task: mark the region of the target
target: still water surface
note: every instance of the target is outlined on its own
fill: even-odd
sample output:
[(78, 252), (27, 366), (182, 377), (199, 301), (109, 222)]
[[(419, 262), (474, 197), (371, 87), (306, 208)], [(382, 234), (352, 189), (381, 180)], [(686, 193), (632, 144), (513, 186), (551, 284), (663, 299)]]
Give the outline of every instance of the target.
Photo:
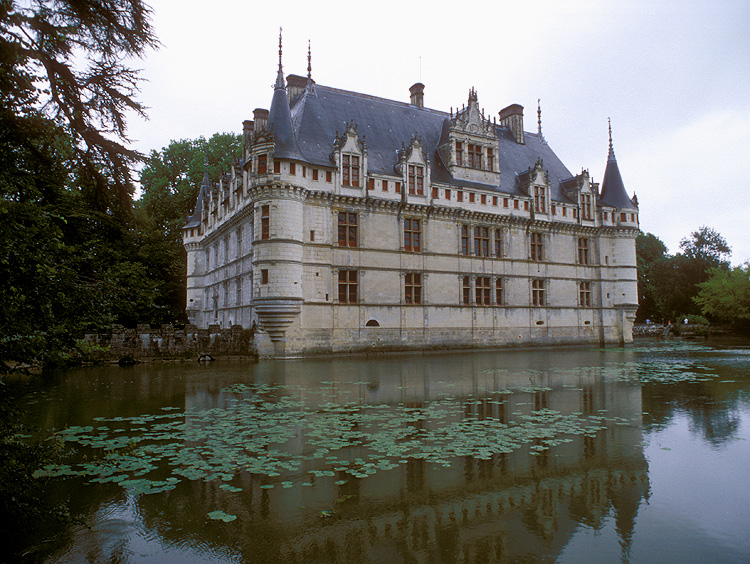
[(750, 562), (750, 348), (719, 348), (679, 342), (642, 342), (625, 349), (579, 349), (324, 359), (287, 362), (140, 365), (75, 370), (41, 386), (26, 398), (32, 424), (57, 432), (77, 455), (69, 464), (48, 469), (50, 487), (70, 499), (87, 524), (71, 526), (65, 535), (41, 543), (27, 556), (39, 562), (204, 563), (453, 563)]

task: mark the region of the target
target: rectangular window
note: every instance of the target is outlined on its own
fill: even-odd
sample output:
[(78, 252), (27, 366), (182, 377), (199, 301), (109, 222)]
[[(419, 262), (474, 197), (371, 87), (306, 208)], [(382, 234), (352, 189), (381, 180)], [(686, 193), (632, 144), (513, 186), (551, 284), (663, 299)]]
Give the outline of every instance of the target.
[(421, 280), (421, 274), (417, 273), (407, 273), (405, 276), (405, 302), (408, 304), (421, 304), (422, 285)]
[(591, 296), (591, 282), (579, 282), (579, 303), (580, 307), (591, 307), (592, 303)]
[(503, 281), (501, 278), (497, 278), (495, 282), (495, 303), (498, 307), (504, 305), (503, 286)]
[(546, 191), (544, 187), (534, 186), (534, 206), (535, 212), (542, 213), (546, 212)]
[(498, 198), (497, 196), (493, 196), (493, 203), (492, 205), (496, 207), (498, 206)]
[(388, 190), (388, 181), (386, 180), (382, 180), (382, 190), (383, 192), (387, 192)]
[(359, 156), (355, 155), (343, 155), (342, 178), (342, 185), (344, 186), (359, 187), (359, 179), (360, 175), (359, 170)]
[(551, 213), (553, 216), (556, 215), (556, 205), (551, 205)]
[(269, 280), (269, 271), (266, 269), (262, 269), (261, 272), (261, 284), (268, 284)]
[(306, 166), (303, 165), (302, 168), (302, 177), (305, 178), (307, 173), (307, 169)]
[(519, 200), (515, 200), (513, 201), (514, 209), (519, 209)]
[(409, 194), (423, 195), (424, 191), (424, 167), (417, 165), (408, 165), (408, 178)]
[(562, 209), (562, 213), (563, 217), (566, 217), (567, 215), (567, 207), (563, 206)]
[(625, 213), (621, 213), (621, 222), (626, 222), (627, 220), (627, 214)]
[(281, 172), (281, 162), (278, 160), (274, 159), (274, 173), (278, 174), (279, 173)]
[(581, 215), (582, 219), (587, 220), (592, 220), (592, 215), (591, 194), (581, 194)]
[(468, 144), (468, 167), (476, 169), (482, 169), (482, 148), (480, 145), (472, 144)]
[(358, 271), (354, 270), (339, 270), (338, 293), (338, 299), (339, 303), (347, 303), (356, 304), (358, 296)]
[(450, 201), (451, 197), (451, 193), (450, 189), (445, 189), (445, 199), (449, 201)]
[(461, 227), (461, 255), (469, 255), (469, 226), (464, 223)]
[(289, 162), (289, 169), (290, 175), (296, 175), (296, 163), (291, 162), (290, 164)]
[(456, 141), (456, 162), (457, 166), (463, 166), (463, 153), (462, 142)]
[(326, 182), (331, 183), (332, 181), (332, 171), (326, 171)]
[(491, 171), (494, 170), (494, 152), (492, 148), (487, 148), (487, 170)]
[(541, 262), (543, 259), (543, 239), (541, 233), (536, 233), (532, 232), (530, 235), (530, 260), (535, 261)]
[(502, 258), (502, 231), (499, 229), (495, 229), (494, 234), (494, 256), (498, 258)]
[(261, 208), (261, 239), (270, 239), (270, 205), (262, 205)]
[(411, 252), (419, 252), (421, 247), (421, 224), (419, 219), (407, 219), (404, 220), (404, 250)]
[(509, 206), (509, 199), (507, 198), (503, 198), (503, 206), (504, 208), (508, 208)]
[(487, 195), (482, 194), (481, 197), (481, 204), (483, 204), (483, 205), (487, 203), (486, 196)]
[(267, 155), (263, 154), (265, 155), (259, 155), (258, 158), (258, 174), (265, 174), (267, 171)]
[(469, 201), (470, 203), (474, 203), (475, 201), (475, 194), (472, 192), (470, 192), (469, 195)]
[(242, 281), (241, 277), (238, 277), (236, 281), (236, 305), (242, 305)]
[(432, 198), (435, 199), (439, 199), (439, 189), (437, 188), (432, 188)]
[(358, 217), (356, 213), (344, 212), (340, 212), (338, 215), (338, 245), (342, 247), (358, 247)]
[(577, 260), (578, 264), (583, 265), (589, 265), (589, 239), (585, 238), (578, 238), (578, 247)]
[(465, 305), (471, 305), (471, 296), (470, 277), (464, 276), (462, 279), (462, 303)]
[(490, 245), (489, 228), (487, 227), (478, 226), (474, 228), (474, 254), (477, 256), (488, 257)]
[(375, 188), (375, 179), (373, 178), (369, 178), (368, 181), (368, 190), (374, 190)]
[(242, 227), (237, 228), (236, 237), (237, 243), (236, 254), (236, 258), (241, 258), (242, 256), (242, 238), (243, 234)]
[(529, 210), (529, 201), (524, 201), (524, 210), (527, 211)]
[(314, 169), (316, 168), (312, 169), (312, 179), (313, 181), (317, 181), (319, 172), (318, 169)]
[(532, 306), (545, 306), (545, 281), (542, 279), (533, 279), (532, 282)]
[(461, 190), (457, 191), (457, 201), (459, 202), (463, 202), (463, 191), (459, 191)]
[(395, 193), (397, 193), (397, 194), (401, 192), (401, 183), (397, 181), (395, 183)]
[(476, 305), (481, 306), (486, 306), (490, 305), (491, 288), (490, 285), (490, 277), (476, 277), (475, 292)]

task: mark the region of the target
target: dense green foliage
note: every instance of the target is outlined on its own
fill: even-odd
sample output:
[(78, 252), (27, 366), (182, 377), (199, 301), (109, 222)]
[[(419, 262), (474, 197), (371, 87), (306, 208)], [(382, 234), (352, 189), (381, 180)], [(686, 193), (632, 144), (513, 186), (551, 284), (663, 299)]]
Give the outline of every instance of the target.
[(694, 301), (706, 315), (716, 320), (731, 323), (741, 332), (750, 332), (750, 261), (743, 265), (731, 269), (721, 268), (715, 268), (710, 271), (710, 277), (698, 286), (698, 294)]
[(652, 234), (640, 234), (636, 242), (636, 246), (640, 305), (638, 312), (639, 320), (675, 320), (703, 314), (713, 316), (696, 299), (700, 284), (705, 283), (713, 273), (728, 270), (729, 264), (730, 248), (724, 238), (714, 230), (704, 226), (689, 235), (680, 242), (681, 252), (670, 256), (663, 242)]

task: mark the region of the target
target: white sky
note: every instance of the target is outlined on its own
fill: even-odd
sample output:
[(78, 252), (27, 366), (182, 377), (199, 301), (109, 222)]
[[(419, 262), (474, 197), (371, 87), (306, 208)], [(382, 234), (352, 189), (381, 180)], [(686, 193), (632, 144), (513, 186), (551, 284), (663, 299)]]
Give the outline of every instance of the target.
[(627, 191), (639, 195), (641, 229), (659, 236), (674, 254), (681, 238), (705, 224), (721, 232), (732, 248), (734, 265), (750, 259), (750, 188), (746, 175), (750, 166), (750, 5), (746, 0), (675, 0), (629, 1), (499, 0), (465, 3), (392, 1), (368, 2), (320, 0), (265, 2), (222, 0), (151, 0), (154, 24), (163, 47), (139, 63), (144, 81), (140, 100), (149, 107), (149, 122), (130, 118), (130, 133), (136, 149), (146, 152), (166, 146), (170, 140), (208, 137), (217, 132), (241, 132), (243, 119), (251, 119), (254, 107), (269, 108), (276, 73), (279, 26), (284, 28), (284, 73), (306, 75), (308, 38), (312, 44), (312, 76), (320, 84), (408, 102), (408, 87), (420, 80), (425, 84), (425, 106), (446, 111), (466, 103), (470, 86), (477, 88), (480, 104), (491, 116), (513, 102), (525, 106), (525, 130), (537, 131), (536, 99), (541, 98), (544, 137), (573, 174), (587, 167), (597, 183), (602, 180), (608, 148), (607, 118), (611, 116), (615, 151)]

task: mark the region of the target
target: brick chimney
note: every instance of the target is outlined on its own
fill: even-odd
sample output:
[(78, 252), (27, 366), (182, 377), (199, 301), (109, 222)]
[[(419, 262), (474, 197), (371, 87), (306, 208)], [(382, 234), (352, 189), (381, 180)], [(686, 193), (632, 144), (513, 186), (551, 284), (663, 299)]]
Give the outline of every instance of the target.
[(420, 82), (413, 84), (409, 89), (411, 98), (410, 103), (415, 106), (420, 108), (424, 108), (424, 89), (425, 85)]
[(523, 115), (523, 106), (516, 104), (512, 104), (499, 112), (500, 123), (501, 125), (509, 128), (515, 139), (518, 144), (524, 144)]
[(254, 122), (254, 127), (253, 131), (256, 132), (266, 128), (269, 114), (269, 110), (260, 108), (256, 108), (253, 112)]

